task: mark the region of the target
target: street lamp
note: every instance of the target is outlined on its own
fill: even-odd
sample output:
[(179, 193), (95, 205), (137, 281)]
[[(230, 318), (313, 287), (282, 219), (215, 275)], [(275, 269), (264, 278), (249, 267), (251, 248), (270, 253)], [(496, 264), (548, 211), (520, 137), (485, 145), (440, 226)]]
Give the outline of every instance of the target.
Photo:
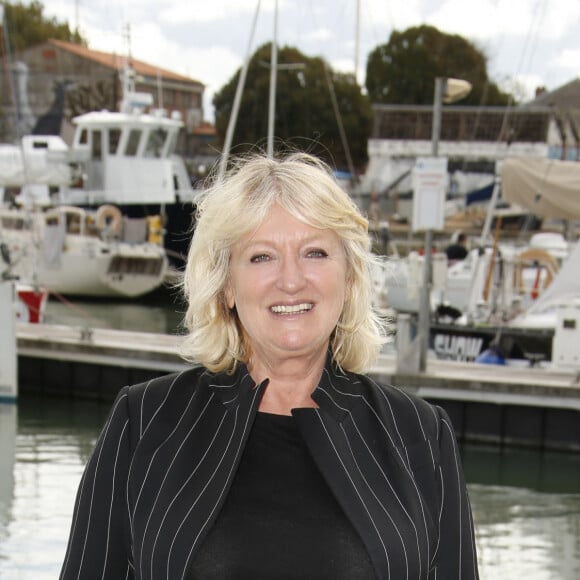
[[(425, 372), (427, 367), (427, 355), (429, 343), (431, 309), (430, 302), (432, 283), (432, 256), (433, 230), (430, 226), (425, 229), (424, 256), (423, 283), (421, 290), (418, 321), (419, 359), (419, 372)], [(452, 78), (436, 77), (435, 84), (432, 129), (432, 141), (431, 154), (433, 158), (438, 156), (441, 127), (442, 104), (455, 102), (467, 96), (471, 90), (471, 84), (464, 80)]]

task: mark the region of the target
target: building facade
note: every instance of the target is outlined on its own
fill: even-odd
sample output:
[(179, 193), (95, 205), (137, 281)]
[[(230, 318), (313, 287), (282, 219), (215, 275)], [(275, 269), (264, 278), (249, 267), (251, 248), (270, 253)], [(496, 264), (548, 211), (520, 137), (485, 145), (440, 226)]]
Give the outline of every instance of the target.
[(164, 111), (169, 115), (179, 115), (184, 125), (178, 148), (179, 153), (187, 157), (196, 142), (195, 132), (204, 122), (203, 102), (204, 84), (197, 80), (157, 67), (136, 59), (89, 49), (77, 44), (56, 40), (50, 40), (13, 55), (11, 94), (2, 96), (5, 121), (0, 126), (2, 142), (13, 142), (21, 135), (33, 132), (54, 134), (59, 126), (58, 132), (68, 143), (72, 135), (71, 119), (75, 116), (93, 110), (118, 110), (122, 95), (122, 72), (129, 70), (134, 81), (136, 92), (151, 94), (152, 108)]

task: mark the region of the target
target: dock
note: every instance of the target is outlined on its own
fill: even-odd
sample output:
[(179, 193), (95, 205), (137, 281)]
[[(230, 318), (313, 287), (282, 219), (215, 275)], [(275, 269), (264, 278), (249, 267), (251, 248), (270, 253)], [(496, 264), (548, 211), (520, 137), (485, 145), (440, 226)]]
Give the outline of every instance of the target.
[[(442, 406), (449, 414), (459, 439), (467, 441), (567, 450), (580, 450), (580, 377), (577, 371), (557, 371), (538, 368), (521, 368), (429, 359), (426, 373), (398, 373), (396, 354), (383, 354), (369, 373), (376, 381), (396, 386)], [(68, 397), (112, 399), (123, 385), (136, 383), (190, 367), (178, 354), (182, 336), (56, 325), (18, 323), (17, 328), (18, 358), (18, 383), (21, 391)]]

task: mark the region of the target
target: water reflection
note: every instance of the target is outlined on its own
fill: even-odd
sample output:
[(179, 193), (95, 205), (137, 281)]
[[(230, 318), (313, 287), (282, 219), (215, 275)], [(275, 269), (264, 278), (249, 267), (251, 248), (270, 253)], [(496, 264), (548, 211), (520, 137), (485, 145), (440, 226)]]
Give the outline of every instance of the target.
[(539, 452), (535, 450), (509, 447), (483, 446), (465, 445), (462, 450), (463, 464), (466, 476), (469, 482), (487, 485), (498, 485), (514, 487), (524, 487), (543, 492), (580, 494), (580, 454), (557, 452)]
[(9, 580), (46, 580), (58, 577), (70, 525), (75, 493), (83, 468), (110, 406), (98, 403), (23, 397), (18, 407), (13, 405), (12, 439), (14, 443), (11, 454), (4, 444), (5, 435), (9, 440), (8, 422), (2, 421), (2, 433), (0, 489), (12, 488), (12, 493), (0, 498), (0, 578)]
[(545, 453), (523, 449), (470, 446), (464, 446), (463, 459), (473, 509), (481, 574), (482, 578), (516, 578), (525, 576), (526, 580), (570, 580), (580, 578), (580, 456), (576, 454), (551, 452)]
[(1, 547), (8, 536), (8, 527), (12, 517), (12, 508), (14, 489), (14, 469), (16, 442), (17, 422), (17, 406), (10, 404), (0, 404), (0, 560), (2, 557)]
[[(57, 578), (63, 558), (70, 526), (75, 493), (85, 464), (110, 407), (110, 402), (53, 399), (24, 395), (18, 406), (0, 406), (0, 578), (8, 580), (45, 580)], [(576, 454), (550, 453), (488, 447), (466, 446), (461, 450), (473, 508), (482, 580), (512, 579), (525, 576), (526, 580), (569, 580), (580, 578), (580, 456)]]
[(45, 323), (74, 326), (87, 326), (93, 328), (102, 328), (143, 332), (174, 334), (182, 332), (181, 322), (185, 308), (184, 304), (175, 292), (164, 288), (146, 297), (136, 300), (117, 301), (102, 299), (73, 299), (51, 297), (47, 305), (45, 313)]

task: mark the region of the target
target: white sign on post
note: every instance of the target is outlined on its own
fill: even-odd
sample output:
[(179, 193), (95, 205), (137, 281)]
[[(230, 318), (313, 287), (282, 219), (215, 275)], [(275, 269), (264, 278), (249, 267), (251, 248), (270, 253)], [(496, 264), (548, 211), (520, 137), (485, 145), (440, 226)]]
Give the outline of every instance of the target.
[(446, 157), (418, 157), (413, 170), (413, 212), (412, 227), (413, 231), (428, 230), (439, 230), (444, 228), (444, 213), (446, 193), (448, 178)]

